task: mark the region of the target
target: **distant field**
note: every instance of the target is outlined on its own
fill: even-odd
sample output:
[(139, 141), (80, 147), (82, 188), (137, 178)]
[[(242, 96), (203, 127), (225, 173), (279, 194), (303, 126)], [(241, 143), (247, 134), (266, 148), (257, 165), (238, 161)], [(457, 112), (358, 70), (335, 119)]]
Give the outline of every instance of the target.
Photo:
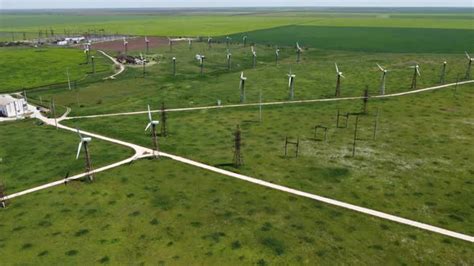
[[(49, 84), (67, 82), (67, 69), (69, 68), (70, 81), (81, 79), (92, 72), (92, 68), (91, 64), (85, 64), (86, 60), (85, 55), (81, 49), (55, 48), (0, 48), (0, 56), (2, 59), (0, 62), (0, 92), (9, 92)], [(95, 57), (96, 72), (112, 72), (112, 62), (99, 53), (92, 53)]]
[(264, 44), (285, 45), (283, 46), (295, 45), (295, 41), (299, 41), (300, 45), (321, 49), (374, 52), (394, 52), (398, 53), (402, 52), (419, 53), (461, 53), (464, 51), (474, 51), (474, 30), (466, 30), (415, 28), (389, 28), (367, 27), (337, 27), (301, 26), (287, 26), (255, 31), (246, 33), (231, 35), (234, 39), (240, 41), (244, 35), (248, 35), (249, 41)]
[(36, 32), (40, 29), (46, 30), (51, 28), (61, 34), (65, 29), (78, 32), (96, 29), (103, 29), (107, 32), (139, 35), (178, 36), (186, 35), (195, 36), (216, 36), (276, 27), (294, 25), (331, 26), (348, 27), (390, 27), (464, 29), (473, 29), (473, 17), (467, 9), (465, 12), (432, 14), (400, 13), (377, 13), (369, 12), (365, 13), (311, 12), (294, 12), (290, 11), (280, 12), (274, 12), (222, 13), (197, 13), (189, 12), (133, 14), (133, 12), (121, 14), (108, 13), (102, 14), (95, 12), (88, 14), (78, 12), (68, 13), (34, 14), (3, 14), (0, 18), (0, 31), (23, 31)]

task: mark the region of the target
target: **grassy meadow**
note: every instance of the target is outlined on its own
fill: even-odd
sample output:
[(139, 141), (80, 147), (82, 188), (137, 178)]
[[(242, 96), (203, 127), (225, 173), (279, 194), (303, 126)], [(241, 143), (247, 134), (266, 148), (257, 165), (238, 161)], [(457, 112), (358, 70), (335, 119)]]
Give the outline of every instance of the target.
[[(242, 70), (247, 78), (246, 86), (246, 102), (258, 102), (260, 90), (264, 101), (277, 101), (288, 100), (288, 82), (287, 73), (291, 70), (296, 74), (295, 87), (295, 100), (334, 97), (336, 80), (336, 74), (334, 65), (335, 61), (346, 78), (342, 80), (342, 96), (360, 96), (367, 85), (372, 96), (379, 93), (381, 73), (376, 65), (377, 62), (388, 69), (386, 94), (410, 90), (413, 69), (408, 68), (416, 63), (420, 64), (422, 76), (418, 80), (419, 89), (439, 84), (442, 62), (448, 60), (446, 82), (453, 82), (464, 77), (467, 64), (464, 54), (413, 54), (352, 52), (331, 51), (316, 49), (307, 49), (303, 52), (301, 64), (297, 64), (295, 49), (291, 47), (281, 47), (279, 65), (275, 64), (275, 48), (264, 45), (256, 45), (257, 57), (257, 67), (252, 69), (252, 57), (250, 47), (245, 47), (241, 44), (233, 44), (229, 47), (232, 54), (232, 69), (227, 71), (226, 44), (214, 44), (210, 50), (206, 43), (194, 43), (191, 51), (186, 44), (174, 45), (172, 52), (167, 46), (149, 52), (158, 59), (158, 63), (147, 67), (144, 78), (142, 68), (127, 68), (126, 72), (113, 81), (104, 81), (79, 87), (71, 91), (67, 87), (29, 93), (29, 97), (47, 99), (54, 97), (57, 104), (73, 107), (71, 116), (145, 110), (148, 103), (157, 109), (163, 101), (169, 108), (215, 105), (218, 99), (224, 104), (240, 103), (239, 78)], [(206, 55), (204, 71), (206, 75), (201, 76), (198, 62), (195, 58), (196, 53)], [(177, 57), (177, 76), (172, 75), (172, 57)]]
[(50, 265), (60, 261), (62, 265), (93, 264), (199, 265), (204, 264), (235, 265), (305, 265), (342, 263), (373, 264), (473, 264), (473, 248), (466, 242), (448, 238), (336, 208), (310, 200), (299, 198), (166, 160), (143, 160), (98, 175), (97, 181), (92, 184), (77, 183), (40, 192), (14, 200), (9, 208), (0, 210), (0, 254), (4, 265), (23, 264)]
[[(351, 158), (355, 118), (350, 116), (347, 128), (336, 129), (336, 116), (338, 108), (341, 113), (361, 111), (361, 100), (336, 103), (315, 103), (311, 104), (263, 107), (262, 123), (258, 122), (258, 107), (222, 109), (180, 112), (169, 112), (168, 119), (169, 136), (160, 140), (160, 146), (163, 151), (175, 154), (279, 184), (394, 214), (469, 234), (474, 234), (473, 206), (469, 200), (474, 190), (474, 184), (471, 179), (474, 169), (469, 162), (474, 155), (473, 149), (464, 149), (472, 140), (472, 118), (473, 84), (458, 88), (455, 96), (450, 89), (397, 98), (371, 101), (368, 115), (361, 116), (356, 145), (356, 157)], [(152, 147), (150, 135), (142, 133), (147, 121), (146, 115), (129, 116), (66, 121), (66, 124), (77, 124), (89, 130), (142, 145)], [(241, 169), (232, 168), (233, 150), (233, 132), (237, 124), (241, 126), (244, 145), (243, 152), (245, 166)], [(302, 141), (300, 158), (294, 159), (294, 148), (290, 145), (290, 158), (284, 158), (284, 141), (286, 136), (295, 142), (297, 137)], [(314, 128), (317, 124), (328, 127), (328, 141), (320, 141), (324, 134), (314, 135)], [(372, 140), (377, 107), (380, 113), (376, 140)], [(157, 113), (154, 118), (160, 119)]]
[[(6, 187), (6, 193), (9, 194), (23, 190), (49, 182), (55, 181), (65, 177), (68, 172), (70, 176), (84, 172), (84, 154), (82, 150), (79, 160), (75, 159), (79, 140), (78, 135), (72, 132), (58, 131), (53, 127), (39, 124), (38, 120), (30, 119), (21, 121), (4, 123), (0, 123), (0, 131), (5, 137), (0, 138), (0, 180)], [(93, 167), (96, 168), (125, 159), (129, 156), (133, 155), (133, 151), (117, 145), (95, 139), (92, 140), (90, 147), (91, 159)]]
[[(17, 91), (34, 87), (57, 83), (65, 83), (67, 88), (67, 69), (69, 69), (70, 81), (82, 80), (92, 73), (92, 64), (86, 64), (86, 57), (82, 49), (70, 48), (5, 48), (0, 48), (0, 55), (2, 59), (0, 62), (0, 76), (2, 76), (0, 83), (0, 93)], [(95, 56), (95, 64), (96, 72), (102, 72), (102, 76), (112, 72), (112, 62), (101, 54), (94, 51), (91, 55)]]

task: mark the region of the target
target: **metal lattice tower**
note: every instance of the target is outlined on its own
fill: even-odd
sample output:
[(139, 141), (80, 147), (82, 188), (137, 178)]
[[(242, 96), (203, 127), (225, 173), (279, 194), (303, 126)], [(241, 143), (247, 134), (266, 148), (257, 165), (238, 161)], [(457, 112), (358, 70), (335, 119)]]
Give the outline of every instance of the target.
[(235, 132), (234, 135), (234, 155), (233, 162), (235, 167), (239, 167), (243, 165), (243, 160), (241, 152), (241, 132), (240, 127), (238, 124)]

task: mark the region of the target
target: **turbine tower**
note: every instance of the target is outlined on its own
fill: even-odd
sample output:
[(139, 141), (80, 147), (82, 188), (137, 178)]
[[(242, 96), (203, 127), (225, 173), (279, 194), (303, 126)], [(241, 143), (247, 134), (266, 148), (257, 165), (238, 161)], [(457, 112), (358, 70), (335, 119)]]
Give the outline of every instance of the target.
[(126, 56), (128, 52), (128, 42), (124, 36), (123, 40), (124, 52)]
[(255, 50), (254, 47), (255, 46), (251, 46), (252, 55), (253, 59), (253, 68), (257, 67), (256, 66), (256, 59), (257, 55)]
[(448, 62), (444, 61), (442, 67), (440, 77), (440, 84), (444, 84), (446, 79), (446, 77), (447, 63)]
[(226, 38), (226, 44), (227, 50), (229, 48), (230, 42), (232, 38), (228, 36)]
[(85, 157), (85, 165), (86, 171), (88, 174), (90, 182), (91, 181), (93, 181), (93, 176), (90, 172), (92, 171), (92, 167), (89, 149), (89, 144), (92, 140), (92, 138), (90, 137), (85, 137), (80, 133), (79, 129), (76, 129), (78, 134), (80, 138), (80, 141), (78, 145), (77, 155), (76, 156), (76, 160), (78, 159), (82, 148), (84, 149)]
[[(158, 127), (159, 121), (153, 120), (152, 117), (150, 107), (148, 104), (148, 114), (149, 122), (146, 127), (145, 129), (145, 133), (151, 126), (152, 134), (153, 152), (155, 157), (158, 158), (159, 158), (159, 150), (157, 136), (156, 129), (157, 125)], [(155, 151), (157, 152), (155, 155)]]
[(296, 47), (297, 51), (296, 49), (297, 57), (297, 63), (301, 62), (300, 61), (302, 50), (301, 46), (300, 48), (298, 41), (296, 44)]
[(247, 39), (248, 37), (247, 36), (243, 36), (243, 46), (246, 47), (247, 43)]
[(468, 63), (467, 70), (465, 75), (465, 79), (469, 80), (470, 78), (471, 80), (471, 71), (472, 63), (474, 59), (474, 58), (470, 57), (470, 56), (466, 51), (465, 53), (468, 59)]
[(210, 49), (212, 48), (212, 38), (209, 36), (207, 40), (209, 50)]
[(386, 76), (388, 71), (384, 68), (378, 64), (377, 65), (378, 67), (382, 73), (380, 89), (380, 95), (385, 95), (386, 81)]
[(188, 44), (189, 50), (192, 50), (192, 41), (191, 37), (188, 41)]
[(294, 82), (296, 75), (294, 74), (292, 74), (291, 67), (288, 75), (287, 73), (288, 79), (289, 95), (289, 99), (292, 100), (294, 99)]
[(173, 71), (172, 69), (173, 73), (173, 76), (177, 75), (176, 74), (176, 57), (173, 57), (172, 59), (173, 67)]
[(277, 47), (275, 51), (275, 59), (276, 65), (278, 65), (279, 57), (280, 49)]
[(231, 59), (232, 55), (228, 49), (227, 51), (227, 56), (226, 54), (227, 62), (227, 67), (230, 72), (231, 69)]
[(145, 38), (146, 50), (146, 54), (150, 53), (149, 52), (149, 40), (146, 36)]
[(244, 77), (244, 73), (242, 72), (241, 71), (240, 82), (239, 88), (240, 90), (240, 102), (243, 103), (245, 102), (245, 83), (247, 79), (247, 77)]
[(412, 80), (411, 89), (416, 89), (417, 87), (417, 77), (420, 76), (421, 76), (421, 74), (419, 70), (419, 66), (417, 63), (416, 65), (409, 67), (415, 70), (414, 71), (414, 72)]
[(200, 66), (200, 74), (203, 75), (204, 63), (205, 56), (204, 55), (200, 55), (198, 54), (197, 53), (196, 58), (199, 62)]
[(335, 63), (335, 65), (337, 76), (336, 90), (335, 95), (336, 97), (340, 97), (341, 91), (341, 77), (344, 78), (346, 78), (345, 77), (341, 71), (339, 69), (337, 63)]

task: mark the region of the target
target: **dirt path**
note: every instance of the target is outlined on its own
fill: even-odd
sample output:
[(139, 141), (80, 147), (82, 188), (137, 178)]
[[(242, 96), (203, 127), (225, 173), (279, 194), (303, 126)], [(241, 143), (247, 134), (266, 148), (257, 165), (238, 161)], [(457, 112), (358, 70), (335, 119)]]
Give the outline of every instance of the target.
[[(159, 152), (159, 155), (167, 158), (196, 167), (241, 180), (272, 189), (322, 202), (330, 205), (339, 207), (365, 214), (375, 217), (410, 226), (439, 234), (474, 243), (474, 237), (427, 224), (423, 223), (371, 209), (351, 204), (340, 201), (294, 189), (244, 175), (239, 174), (208, 165), (182, 157), (162, 152)], [(82, 134), (106, 141), (129, 147), (135, 150), (135, 155), (125, 160), (94, 170), (93, 173), (104, 171), (130, 162), (134, 160), (152, 155), (153, 151), (151, 149), (134, 144), (97, 134), (81, 131)], [(3, 197), (0, 201), (10, 199), (21, 196), (41, 190), (64, 184), (65, 180), (64, 179), (53, 182), (10, 195)], [(42, 116), (40, 112), (35, 112), (35, 116), (46, 124), (51, 126), (55, 126), (55, 120)], [(74, 132), (76, 129), (59, 124), (58, 125), (59, 128)], [(85, 173), (68, 178), (68, 180), (77, 179), (83, 177), (89, 173)]]
[(125, 71), (125, 66), (119, 62), (114, 58), (103, 51), (101, 50), (99, 50), (97, 51), (101, 53), (108, 58), (114, 63), (114, 67), (117, 66), (119, 66), (119, 70), (114, 74), (108, 77), (104, 78), (105, 79), (114, 79), (123, 72)]
[[(470, 80), (457, 83), (453, 83), (442, 85), (426, 88), (410, 91), (391, 94), (372, 96), (369, 98), (389, 98), (431, 91), (454, 86), (458, 86), (467, 84), (474, 83), (474, 80)], [(263, 106), (277, 105), (296, 104), (308, 103), (323, 102), (343, 101), (352, 100), (359, 100), (363, 98), (361, 95), (357, 97), (329, 98), (323, 99), (300, 100), (292, 101), (266, 102), (261, 104)], [(188, 108), (184, 108), (166, 109), (167, 112), (194, 111), (199, 110), (214, 109), (233, 108), (246, 107), (259, 106), (260, 103), (250, 103), (246, 104), (241, 104), (227, 105), (218, 106), (216, 105), (212, 106), (192, 107)], [(95, 115), (83, 116), (68, 117), (65, 119), (76, 119), (95, 118), (106, 117), (121, 116), (136, 115), (145, 114), (149, 111), (138, 111), (134, 112), (130, 112), (116, 113)], [(153, 113), (161, 112), (161, 110), (152, 110)]]

